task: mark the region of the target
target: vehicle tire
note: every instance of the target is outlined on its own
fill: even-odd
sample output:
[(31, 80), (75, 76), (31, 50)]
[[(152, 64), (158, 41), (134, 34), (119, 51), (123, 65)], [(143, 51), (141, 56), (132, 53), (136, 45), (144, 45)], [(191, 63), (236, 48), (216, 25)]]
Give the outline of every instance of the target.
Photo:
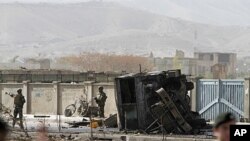
[(68, 105), (65, 109), (64, 113), (65, 117), (70, 117), (76, 112), (76, 108), (75, 104), (70, 104), (72, 105)]

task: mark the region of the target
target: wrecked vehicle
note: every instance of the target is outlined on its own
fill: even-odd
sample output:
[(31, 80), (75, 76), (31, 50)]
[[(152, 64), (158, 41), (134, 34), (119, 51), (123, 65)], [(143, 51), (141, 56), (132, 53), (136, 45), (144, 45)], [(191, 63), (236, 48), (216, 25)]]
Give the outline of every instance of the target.
[(75, 100), (74, 104), (71, 104), (66, 107), (64, 111), (65, 118), (66, 117), (72, 117), (74, 115), (82, 117), (89, 117), (92, 113), (92, 116), (97, 117), (98, 115), (98, 107), (89, 106), (89, 103), (85, 100), (87, 99), (85, 99), (81, 97), (81, 98)]
[(77, 115), (82, 116), (86, 116), (86, 115), (88, 111), (89, 105), (87, 101), (85, 100), (81, 100), (81, 99), (79, 100), (75, 100), (75, 103), (73, 104), (68, 105), (65, 109), (64, 114), (66, 117), (70, 117), (77, 112)]
[(169, 71), (156, 72), (148, 73), (141, 73), (129, 75), (120, 76), (115, 80), (117, 92), (116, 93), (116, 99), (118, 110), (118, 115), (120, 122), (120, 129), (125, 130), (141, 130), (144, 132), (149, 133), (162, 132), (166, 133), (185, 134), (195, 134), (200, 132), (206, 125), (205, 119), (201, 119), (198, 113), (191, 111), (190, 102), (190, 98), (188, 95), (188, 91), (192, 90), (194, 87), (193, 83), (188, 81), (186, 75), (181, 74), (181, 70), (171, 70)]

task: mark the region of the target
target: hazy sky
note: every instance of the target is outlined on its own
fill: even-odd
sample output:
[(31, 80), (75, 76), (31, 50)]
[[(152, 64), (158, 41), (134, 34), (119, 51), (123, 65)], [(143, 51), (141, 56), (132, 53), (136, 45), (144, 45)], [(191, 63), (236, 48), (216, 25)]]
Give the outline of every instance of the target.
[(250, 0), (0, 0), (0, 2), (30, 2), (34, 3), (40, 2), (67, 3), (71, 3), (91, 1), (111, 1), (118, 2), (126, 6), (144, 10), (176, 18), (180, 18), (186, 20), (203, 23), (209, 24), (222, 25), (237, 25), (250, 26), (250, 15), (249, 17), (250, 9)]
[[(79, 2), (92, 1), (90, 0), (0, 0), (0, 2), (33, 2), (31, 3), (38, 2), (49, 2), (52, 3), (50, 2), (57, 3), (70, 3)], [(104, 1), (111, 1), (109, 0), (101, 0)], [(114, 1), (121, 1), (119, 0), (111, 0)], [(96, 0), (94, 1), (98, 1), (100, 0)], [(128, 0), (123, 0), (126, 1)], [(95, 0), (91, 0), (93, 1)]]

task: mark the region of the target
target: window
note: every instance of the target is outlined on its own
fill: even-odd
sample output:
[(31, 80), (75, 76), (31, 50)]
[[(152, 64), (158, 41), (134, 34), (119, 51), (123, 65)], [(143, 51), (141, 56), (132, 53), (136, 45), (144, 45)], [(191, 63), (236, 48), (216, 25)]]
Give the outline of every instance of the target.
[(219, 63), (229, 63), (230, 59), (230, 55), (228, 54), (219, 54), (219, 55), (218, 59)]

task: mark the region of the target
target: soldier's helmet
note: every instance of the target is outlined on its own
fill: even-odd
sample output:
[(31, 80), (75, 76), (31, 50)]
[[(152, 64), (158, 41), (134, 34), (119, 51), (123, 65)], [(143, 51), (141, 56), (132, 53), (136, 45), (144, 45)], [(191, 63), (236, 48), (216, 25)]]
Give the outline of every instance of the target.
[(22, 91), (22, 89), (18, 89), (17, 92), (17, 93), (21, 93)]
[(99, 90), (103, 90), (105, 88), (103, 86), (99, 86), (98, 88)]

